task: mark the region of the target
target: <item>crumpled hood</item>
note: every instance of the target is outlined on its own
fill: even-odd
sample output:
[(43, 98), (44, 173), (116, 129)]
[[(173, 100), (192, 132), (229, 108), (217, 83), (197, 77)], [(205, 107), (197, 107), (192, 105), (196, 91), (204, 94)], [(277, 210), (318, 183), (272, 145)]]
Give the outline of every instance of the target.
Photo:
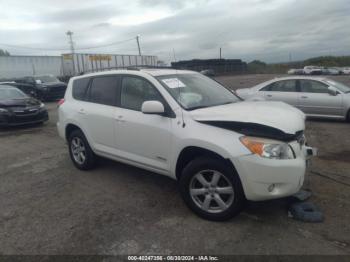
[(230, 104), (194, 110), (190, 112), (191, 116), (197, 121), (204, 122), (208, 122), (212, 121), (217, 122), (237, 122), (263, 125), (278, 129), (288, 134), (294, 134), (297, 132), (305, 129), (305, 114), (299, 110), (283, 102), (259, 101), (246, 101)]

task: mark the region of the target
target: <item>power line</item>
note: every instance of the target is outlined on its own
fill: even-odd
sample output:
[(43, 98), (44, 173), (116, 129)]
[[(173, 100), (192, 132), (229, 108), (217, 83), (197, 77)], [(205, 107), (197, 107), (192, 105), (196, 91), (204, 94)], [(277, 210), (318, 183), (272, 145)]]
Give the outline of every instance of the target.
[[(24, 46), (8, 44), (4, 43), (0, 43), (1, 46), (3, 46), (20, 49), (26, 49), (42, 51), (69, 51), (72, 49), (68, 48), (41, 48)], [(75, 50), (85, 50), (94, 49), (112, 46), (120, 44), (133, 40), (135, 40), (134, 36), (133, 38), (127, 39), (120, 41), (109, 43), (109, 44), (94, 46), (87, 47), (75, 48)]]

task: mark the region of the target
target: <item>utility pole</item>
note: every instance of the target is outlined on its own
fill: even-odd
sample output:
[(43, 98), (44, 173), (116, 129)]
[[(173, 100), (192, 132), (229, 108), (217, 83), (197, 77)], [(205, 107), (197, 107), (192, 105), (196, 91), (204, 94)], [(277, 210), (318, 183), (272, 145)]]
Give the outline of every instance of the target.
[(67, 31), (66, 33), (69, 38), (69, 42), (72, 55), (73, 53), (74, 55), (74, 43), (72, 38), (73, 32), (71, 31)]
[(289, 61), (291, 64), (292, 60), (292, 55), (293, 54), (289, 53)]
[(140, 35), (137, 35), (136, 38), (137, 43), (138, 47), (138, 51), (140, 56), (141, 56), (141, 50), (139, 40)]
[(220, 56), (219, 55), (221, 61), (222, 57), (222, 48), (220, 46), (220, 52), (219, 50)]
[(174, 62), (178, 62), (177, 61), (175, 53), (175, 49), (173, 47), (173, 52)]
[(75, 69), (74, 54), (74, 43), (72, 38), (73, 32), (71, 31), (67, 31), (66, 34), (69, 38), (69, 42), (70, 46), (72, 59), (73, 69), (73, 75), (77, 74), (76, 73)]

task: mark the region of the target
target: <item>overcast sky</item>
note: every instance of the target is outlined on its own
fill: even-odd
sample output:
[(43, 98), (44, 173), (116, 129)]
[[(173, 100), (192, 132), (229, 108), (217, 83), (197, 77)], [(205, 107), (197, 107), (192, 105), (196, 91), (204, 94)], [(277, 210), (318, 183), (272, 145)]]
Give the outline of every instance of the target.
[[(24, 54), (58, 55), (65, 51), (45, 51), (15, 48), (2, 45), (4, 44), (49, 49), (60, 49), (68, 48), (68, 39), (64, 32), (72, 30), (76, 49), (102, 45), (134, 38), (139, 34), (142, 52), (149, 55), (157, 55), (159, 59), (169, 62), (174, 59), (174, 53), (177, 60), (200, 58), (218, 58), (220, 46), (224, 58), (240, 58), (248, 62), (255, 59), (271, 62), (288, 61), (290, 53), (293, 61), (321, 55), (350, 55), (350, 0), (181, 0), (71, 0), (0, 0), (0, 48), (8, 50), (12, 54)], [(137, 47), (135, 39), (107, 47), (85, 50), (77, 50), (77, 52), (92, 53), (137, 54)]]

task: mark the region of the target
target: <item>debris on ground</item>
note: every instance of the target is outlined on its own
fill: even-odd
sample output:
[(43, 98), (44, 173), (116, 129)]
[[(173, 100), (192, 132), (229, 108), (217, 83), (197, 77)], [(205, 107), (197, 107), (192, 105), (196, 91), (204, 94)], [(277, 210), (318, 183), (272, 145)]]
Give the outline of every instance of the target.
[(312, 192), (311, 191), (301, 190), (300, 191), (293, 195), (291, 196), (294, 198), (298, 200), (299, 201), (304, 201), (310, 198), (312, 194)]
[(319, 223), (324, 221), (324, 217), (323, 214), (313, 203), (309, 202), (296, 202), (292, 204), (289, 206), (288, 216), (301, 221), (306, 222)]

